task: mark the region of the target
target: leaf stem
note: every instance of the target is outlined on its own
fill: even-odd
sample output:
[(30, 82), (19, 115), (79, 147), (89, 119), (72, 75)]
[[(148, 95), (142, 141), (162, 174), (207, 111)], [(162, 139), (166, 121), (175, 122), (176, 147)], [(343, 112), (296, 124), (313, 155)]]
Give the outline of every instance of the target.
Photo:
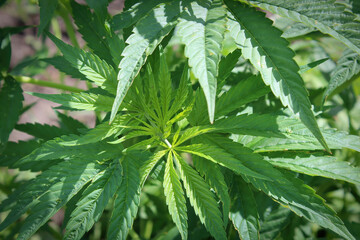
[(78, 88), (70, 86), (63, 84), (46, 81), (36, 79), (24, 76), (12, 76), (16, 79), (15, 80), (21, 83), (28, 83), (40, 86), (53, 88), (57, 89), (62, 90), (73, 92), (81, 92), (85, 90)]

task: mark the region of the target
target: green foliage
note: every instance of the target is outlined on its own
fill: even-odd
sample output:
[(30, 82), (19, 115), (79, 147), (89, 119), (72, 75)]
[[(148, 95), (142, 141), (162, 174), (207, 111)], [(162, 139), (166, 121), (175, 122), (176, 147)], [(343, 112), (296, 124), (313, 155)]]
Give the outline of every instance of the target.
[[(360, 92), (355, 84), (359, 74), (358, 64), (360, 49), (358, 5), (351, 1), (322, 0), (318, 1), (186, 0), (126, 1), (124, 11), (112, 17), (107, 10), (109, 1), (86, 0), (88, 5), (60, 0), (49, 3), (40, 0), (40, 31), (54, 42), (62, 56), (40, 59), (66, 74), (87, 82), (87, 89), (53, 94), (27, 93), (60, 104), (57, 108), (66, 112), (57, 112), (60, 127), (36, 123), (16, 124), (22, 112), (22, 101), (21, 76), (12, 77), (10, 69), (10, 36), (22, 28), (1, 28), (0, 97), (0, 165), (19, 172), (8, 185), (0, 183), (0, 190), (9, 195), (0, 204), (1, 221), (0, 230), (11, 237), (17, 234), (18, 239), (28, 239), (46, 229), (58, 238), (71, 239), (93, 238), (122, 239), (259, 239), (294, 238), (319, 238), (324, 231), (327, 238), (355, 239), (360, 237), (352, 226), (360, 221), (356, 215), (360, 210), (359, 200), (360, 169), (359, 164), (360, 140), (355, 112), (360, 102), (344, 94), (336, 95), (345, 86), (353, 85), (349, 92)], [(71, 46), (46, 30), (56, 11), (63, 17), (70, 12), (85, 43), (83, 48)], [(345, 44), (335, 68), (327, 72), (321, 67), (333, 60), (323, 57), (300, 59), (311, 45), (307, 41), (324, 44), (322, 32)], [(321, 106), (323, 95), (335, 105), (343, 102), (348, 117), (349, 133), (335, 129), (338, 118), (331, 106)], [(90, 128), (66, 114), (70, 111), (95, 111), (96, 125)], [(260, 8), (296, 22), (289, 28), (272, 21), (255, 8)], [(330, 80), (327, 90), (308, 87), (307, 74), (312, 74), (312, 83), (320, 76)], [(52, 229), (50, 220), (61, 208), (65, 211), (62, 231)], [(7, 142), (13, 129), (29, 134), (34, 138), (28, 141)], [(33, 177), (17, 180), (26, 171), (35, 173)], [(344, 206), (339, 206), (338, 193), (343, 194)], [(283, 36), (295, 38), (295, 43), (286, 41)], [(355, 202), (349, 210), (345, 204), (351, 201)]]

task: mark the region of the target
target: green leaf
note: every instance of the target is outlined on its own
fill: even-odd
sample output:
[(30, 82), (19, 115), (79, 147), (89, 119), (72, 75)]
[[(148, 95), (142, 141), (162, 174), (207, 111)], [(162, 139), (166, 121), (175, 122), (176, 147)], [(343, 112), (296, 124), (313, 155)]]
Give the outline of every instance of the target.
[(38, 35), (41, 35), (43, 31), (47, 26), (51, 20), (53, 16), (58, 5), (58, 0), (39, 0), (40, 14), (40, 23), (38, 29)]
[(215, 131), (216, 129), (211, 126), (194, 126), (196, 127), (192, 127), (188, 128), (180, 133), (180, 136), (178, 140), (174, 143), (173, 144), (174, 148), (176, 146), (178, 146), (183, 143), (190, 139), (203, 134)]
[(81, 129), (87, 129), (87, 126), (85, 125), (81, 122), (67, 115), (60, 112), (56, 111), (56, 114), (59, 120), (60, 127), (63, 129), (65, 129), (71, 133), (74, 134), (78, 134), (82, 133), (78, 130)]
[(328, 34), (342, 42), (354, 51), (360, 54), (360, 22), (355, 20), (355, 16), (350, 12), (345, 10), (345, 6), (333, 0), (328, 0), (316, 1), (315, 5), (313, 1), (301, 0), (280, 1), (274, 0), (240, 0), (251, 5), (293, 20), (297, 22), (301, 22), (310, 27), (314, 27), (323, 33)]
[(230, 193), (231, 199), (231, 203), (230, 218), (233, 223), (235, 228), (238, 232), (240, 239), (247, 240), (251, 240), (260, 239), (259, 232), (260, 228), (259, 219), (259, 215), (257, 209), (256, 201), (254, 197), (253, 193), (248, 184), (238, 177), (234, 177)]
[(159, 81), (160, 100), (162, 111), (162, 116), (165, 116), (165, 120), (169, 118), (167, 117), (170, 104), (171, 100), (172, 92), (172, 85), (170, 73), (166, 60), (164, 51), (160, 48), (159, 71), (158, 75)]
[(79, 71), (80, 70), (74, 67), (66, 60), (64, 56), (57, 56), (50, 58), (40, 59), (40, 60), (50, 64), (60, 71), (76, 79), (86, 80), (87, 78), (86, 76)]
[[(260, 115), (254, 114), (248, 115), (244, 114), (219, 120), (213, 125), (214, 131), (218, 130), (220, 132), (246, 135), (259, 136), (255, 137), (248, 136), (247, 139), (243, 140), (239, 137), (234, 137), (238, 141), (242, 141), (246, 146), (258, 151), (274, 151), (294, 149), (322, 150), (322, 146), (318, 142), (313, 136), (306, 126), (299, 119), (277, 115), (264, 114)], [(341, 149), (345, 147), (358, 151), (360, 151), (360, 137), (353, 135), (348, 135), (346, 132), (338, 131), (334, 129), (321, 129), (322, 132), (331, 149)]]
[(211, 123), (214, 121), (215, 113), (215, 104), (217, 85), (217, 80), (220, 57), (226, 26), (226, 11), (220, 0), (215, 0), (213, 1), (208, 0), (200, 2), (201, 4), (194, 1), (181, 16), (180, 21), (178, 25), (177, 34), (185, 45), (185, 54), (189, 59), (189, 64), (195, 76), (199, 81), (205, 95), (208, 107), (209, 118)]
[(244, 105), (253, 101), (261, 97), (270, 92), (270, 90), (262, 81), (261, 77), (257, 76), (254, 76), (241, 81), (237, 84), (231, 88), (218, 99), (216, 106), (217, 110), (216, 115), (218, 117), (228, 114)]
[(249, 149), (242, 146), (241, 144), (233, 142), (224, 138), (213, 139), (216, 143), (231, 154), (236, 155), (240, 154), (243, 155), (243, 152), (247, 152), (253, 158), (245, 158), (247, 161), (243, 163), (249, 168), (271, 179), (273, 181), (269, 181), (257, 178), (249, 177), (242, 175), (245, 181), (249, 182), (256, 188), (262, 191), (269, 196), (275, 201), (289, 208), (298, 215), (318, 224), (323, 227), (330, 229), (346, 239), (355, 239), (346, 228), (344, 224), (332, 209), (325, 204), (323, 199), (320, 196), (316, 195), (314, 190), (300, 180), (285, 172), (281, 172), (271, 166), (271, 164), (264, 160), (262, 156), (254, 153)]
[(19, 84), (11, 76), (7, 76), (1, 89), (0, 90), (0, 103), (2, 107), (0, 109), (0, 153), (5, 146), (8, 140), (10, 134), (15, 126), (21, 112), (22, 108), (22, 102), (24, 99), (22, 94), (22, 90)]
[(215, 191), (217, 195), (223, 203), (222, 208), (222, 212), (224, 224), (226, 228), (228, 220), (230, 209), (230, 201), (229, 190), (227, 185), (223, 174), (219, 166), (208, 161), (195, 155), (192, 156), (194, 165), (197, 171), (203, 176), (204, 176), (207, 182)]
[(112, 239), (116, 240), (121, 239), (126, 239), (128, 232), (131, 228), (134, 220), (136, 216), (140, 202), (140, 195), (141, 185), (140, 178), (138, 170), (134, 164), (134, 160), (129, 157), (130, 156), (125, 156), (122, 162), (123, 172), (123, 179), (121, 185), (118, 189), (116, 193), (116, 197), (114, 201), (114, 208), (111, 216), (107, 235), (107, 239)]
[(191, 93), (189, 89), (190, 86), (191, 88), (191, 83), (189, 77), (189, 70), (187, 65), (185, 65), (181, 76), (179, 85), (177, 89), (176, 90), (176, 94), (172, 103), (169, 110), (169, 111), (168, 115), (170, 119), (176, 112), (180, 110), (185, 102), (188, 98), (188, 97)]
[(218, 81), (220, 83), (226, 80), (230, 75), (235, 66), (239, 59), (241, 55), (241, 51), (237, 49), (238, 50), (236, 50), (229, 54), (224, 58), (220, 60), (219, 64), (219, 68)]
[(106, 19), (107, 15), (107, 10), (109, 2), (108, 0), (86, 0), (86, 1), (90, 8), (94, 10), (94, 12), (98, 15), (100, 19)]
[(339, 60), (335, 69), (331, 72), (329, 85), (325, 91), (323, 97), (323, 102), (330, 96), (332, 95), (344, 85), (353, 81), (360, 77), (360, 55), (357, 53), (349, 49), (346, 49), (343, 54)]
[(28, 92), (28, 94), (42, 98), (53, 102), (58, 103), (65, 107), (68, 107), (72, 109), (83, 110), (108, 111), (110, 112), (113, 101), (113, 97), (108, 96), (106, 92), (102, 92), (101, 89), (90, 89), (90, 90), (78, 93), (64, 94), (54, 94), (32, 93)]
[(186, 202), (183, 190), (178, 176), (174, 168), (173, 163), (173, 155), (171, 151), (168, 155), (165, 171), (163, 186), (164, 188), (164, 193), (166, 197), (166, 202), (169, 208), (169, 212), (181, 235), (182, 239), (186, 240), (188, 233), (187, 215)]
[(71, 46), (63, 42), (54, 36), (52, 34), (48, 33), (49, 38), (53, 41), (63, 54), (64, 58), (75, 68), (82, 74), (86, 76), (86, 78), (102, 88), (113, 94), (116, 92), (116, 75), (115, 71), (112, 66), (107, 64), (104, 60), (102, 60), (97, 56), (88, 52), (82, 50)]
[[(234, 172), (238, 174), (250, 176), (257, 178), (271, 180), (265, 176), (257, 173), (250, 169), (249, 169), (243, 164), (245, 157), (241, 158), (235, 156), (221, 148), (217, 147), (215, 142), (209, 137), (207, 138), (203, 137), (203, 138), (198, 137), (196, 141), (202, 143), (183, 146), (174, 148), (179, 151), (190, 153), (201, 157), (227, 168)], [(251, 159), (251, 156), (247, 157)]]
[(120, 70), (118, 76), (118, 84), (116, 96), (113, 106), (110, 118), (110, 123), (114, 120), (121, 103), (136, 76), (138, 75), (139, 71), (144, 64), (147, 57), (154, 51), (157, 46), (170, 31), (175, 27), (176, 21), (184, 6), (183, 2), (173, 1), (167, 4), (162, 4), (155, 8), (138, 22), (133, 30), (133, 34), (126, 40), (127, 45), (122, 54), (123, 58), (119, 65)]
[(174, 0), (151, 0), (153, 1), (142, 0), (132, 6), (128, 9), (114, 16), (111, 23), (112, 28), (117, 31), (117, 30), (121, 30), (137, 23), (141, 18), (145, 17), (158, 5), (162, 3), (172, 2)]
[(265, 157), (266, 160), (275, 166), (288, 169), (297, 172), (313, 176), (320, 176), (339, 180), (343, 180), (355, 184), (360, 184), (360, 168), (351, 166), (346, 162), (337, 160), (336, 157), (329, 156), (325, 156), (307, 155), (303, 154), (303, 155), (293, 157), (285, 155), (282, 157)]
[[(28, 239), (59, 210), (90, 181), (101, 171), (105, 168), (103, 165), (96, 164), (87, 162), (82, 159), (76, 160), (72, 158), (71, 163), (67, 162), (63, 165), (61, 169), (55, 169), (62, 174), (60, 181), (52, 184), (47, 190), (45, 194), (38, 198), (38, 202), (31, 210), (31, 214), (26, 219), (20, 230), (18, 238), (20, 240)], [(41, 188), (43, 186), (36, 186)]]
[(168, 151), (169, 150), (162, 150), (156, 152), (146, 161), (144, 163), (141, 167), (140, 170), (141, 182), (141, 186), (143, 186), (146, 180), (150, 173), (161, 159)]
[(131, 118), (131, 116), (127, 114), (123, 114), (125, 115), (120, 115), (116, 117), (112, 124), (111, 125), (108, 121), (98, 124), (95, 128), (91, 129), (83, 135), (78, 138), (74, 143), (77, 144), (83, 144), (94, 143), (100, 141), (101, 141), (112, 136), (115, 138), (119, 136), (128, 124)]
[(60, 137), (62, 135), (72, 134), (71, 133), (65, 129), (60, 128), (56, 126), (44, 124), (36, 123), (26, 123), (24, 124), (19, 124), (15, 126), (16, 130), (24, 132), (37, 138), (39, 138), (45, 140), (50, 140), (56, 137)]
[[(19, 218), (31, 207), (32, 214), (26, 219), (19, 236), (24, 239), (28, 238), (73, 196), (88, 182), (98, 173), (102, 170), (103, 167), (94, 163), (90, 163), (81, 158), (74, 158), (70, 161), (65, 161), (58, 164), (45, 171), (30, 182), (20, 193), (16, 191), (8, 197), (10, 199), (15, 196), (16, 201), (12, 208), (10, 213), (4, 221), (0, 225), (0, 232)], [(5, 200), (0, 205), (0, 213), (10, 203)]]
[[(0, 166), (2, 167), (15, 168), (14, 163), (23, 157), (31, 153), (32, 151), (41, 146), (41, 143), (36, 140), (27, 140), (29, 141), (9, 142), (7, 143), (6, 147), (0, 155)], [(32, 171), (40, 171), (37, 169), (33, 169), (39, 167), (33, 164), (28, 165)], [(28, 169), (21, 169), (24, 170), (30, 170)]]
[(178, 167), (181, 174), (181, 178), (183, 182), (186, 192), (191, 204), (194, 208), (195, 212), (199, 217), (201, 222), (205, 225), (206, 228), (215, 239), (227, 239), (225, 230), (223, 224), (221, 213), (215, 200), (214, 195), (210, 190), (210, 188), (194, 169), (189, 166), (180, 156), (175, 153), (174, 152), (174, 156)]
[(272, 209), (272, 210), (269, 214), (265, 216), (264, 220), (261, 224), (260, 237), (260, 239), (265, 240), (271, 240), (276, 239), (276, 238), (284, 228), (288, 225), (291, 220), (293, 216), (292, 212), (287, 208), (283, 207), (280, 205), (276, 210)]
[(118, 160), (115, 160), (106, 170), (100, 173), (94, 178), (89, 186), (85, 190), (82, 194), (82, 198), (77, 202), (77, 206), (73, 212), (72, 211), (71, 217), (66, 227), (66, 231), (64, 239), (81, 239), (85, 232), (89, 231), (95, 222), (98, 221), (107, 204), (121, 185), (122, 179), (122, 169), (120, 164)]
[(283, 105), (289, 107), (301, 120), (305, 124), (327, 151), (330, 151), (320, 131), (313, 113), (311, 110), (311, 105), (306, 88), (304, 87), (304, 83), (301, 77), (298, 73), (299, 67), (293, 59), (294, 53), (288, 46), (288, 42), (281, 37), (281, 31), (273, 27), (272, 23), (269, 19), (265, 18), (265, 14), (257, 11), (242, 4), (229, 0), (224, 1), (232, 12), (234, 20), (229, 20), (230, 32), (237, 45), (242, 51), (243, 57), (250, 60), (252, 64), (261, 74), (265, 84), (270, 86), (272, 91), (276, 97), (279, 97)]
[(74, 1), (70, 1), (71, 5), (75, 22), (78, 27), (78, 31), (81, 33), (82, 37), (86, 42), (89, 47), (93, 50), (95, 54), (105, 61), (110, 65), (116, 67), (113, 57), (114, 53), (120, 57), (122, 48), (120, 52), (112, 53), (116, 50), (110, 48), (109, 39), (116, 39), (120, 41), (119, 37), (115, 34), (105, 27), (104, 19), (107, 14), (107, 1), (105, 0), (106, 5), (99, 0), (95, 1), (91, 0), (86, 1), (93, 3), (89, 6), (94, 8), (95, 6), (96, 10), (100, 10), (99, 14), (92, 13), (88, 7), (77, 3)]
[(121, 156), (122, 148), (121, 146), (117, 145), (108, 144), (104, 142), (90, 143), (81, 145), (71, 144), (79, 138), (75, 135), (71, 135), (69, 136), (63, 136), (59, 138), (45, 142), (41, 147), (35, 150), (30, 154), (19, 160), (15, 165), (16, 167), (20, 167), (26, 164), (34, 163), (39, 164), (46, 164), (50, 160), (71, 158), (78, 158), (90, 160), (100, 161), (107, 160), (112, 158)]
[(316, 67), (329, 59), (330, 58), (325, 58), (318, 60), (302, 66), (300, 66), (299, 74), (301, 74), (307, 72), (307, 71), (312, 69)]
[(299, 22), (291, 24), (292, 25), (287, 28), (281, 36), (288, 39), (290, 38), (294, 38), (298, 37), (303, 36), (312, 32), (316, 31), (316, 28), (312, 27), (310, 27), (300, 22)]

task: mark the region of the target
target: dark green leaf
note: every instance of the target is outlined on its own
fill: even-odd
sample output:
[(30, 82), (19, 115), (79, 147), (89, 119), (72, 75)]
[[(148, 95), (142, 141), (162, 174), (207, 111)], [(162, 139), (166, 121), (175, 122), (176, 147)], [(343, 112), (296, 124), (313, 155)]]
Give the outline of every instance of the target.
[(234, 176), (230, 193), (231, 201), (230, 218), (239, 234), (240, 239), (247, 240), (254, 240), (259, 239), (259, 232), (260, 228), (259, 219), (256, 202), (252, 191), (249, 185), (237, 176)]
[(360, 77), (360, 55), (357, 53), (349, 49), (346, 49), (343, 54), (339, 60), (335, 69), (331, 72), (330, 81), (328, 86), (324, 93), (323, 98), (323, 102), (330, 96), (332, 95), (342, 88), (346, 83), (350, 83)]
[(77, 239), (81, 239), (85, 232), (89, 231), (95, 222), (98, 221), (110, 199), (111, 199), (117, 190), (121, 186), (122, 180), (122, 169), (120, 164), (118, 160), (115, 160), (106, 170), (100, 173), (94, 178), (89, 186), (85, 190), (82, 194), (82, 198), (76, 203), (77, 206), (72, 213), (69, 221), (67, 224), (64, 239), (69, 239), (73, 240)]
[(7, 76), (1, 89), (0, 90), (0, 132), (0, 152), (5, 146), (8, 140), (10, 134), (15, 126), (15, 125), (19, 118), (20, 113), (22, 109), (22, 102), (24, 99), (22, 94), (22, 90), (20, 86), (12, 76)]
[(43, 31), (47, 26), (53, 17), (54, 14), (58, 4), (58, 0), (39, 0), (40, 12), (40, 24), (38, 28), (38, 35), (41, 35)]
[(107, 236), (108, 239), (126, 239), (126, 238), (136, 216), (140, 202), (140, 194), (141, 186), (139, 172), (134, 163), (133, 159), (127, 156), (122, 160), (123, 174), (123, 178), (121, 186), (118, 189), (116, 193), (116, 197), (114, 201), (114, 207), (110, 221)]

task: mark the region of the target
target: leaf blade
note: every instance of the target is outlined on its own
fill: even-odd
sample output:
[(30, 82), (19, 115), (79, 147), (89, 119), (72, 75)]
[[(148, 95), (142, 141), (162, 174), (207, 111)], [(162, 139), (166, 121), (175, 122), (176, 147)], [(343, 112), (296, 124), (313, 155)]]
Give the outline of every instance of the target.
[(193, 1), (191, 4), (181, 17), (178, 26), (178, 33), (186, 47), (185, 48), (185, 54), (189, 59), (189, 64), (192, 68), (194, 75), (198, 80), (204, 92), (207, 101), (209, 118), (211, 124), (214, 120), (215, 114), (215, 105), (218, 71), (220, 59), (220, 54), (226, 28), (226, 11), (219, 0), (213, 1), (204, 1), (200, 4)]
[[(275, 96), (279, 97), (284, 106), (288, 106), (294, 113), (298, 115), (301, 120), (309, 129), (323, 146), (326, 150), (330, 152), (330, 150), (320, 131), (314, 115), (311, 109), (311, 104), (301, 76), (298, 73), (299, 67), (293, 59), (294, 53), (288, 46), (288, 42), (281, 37), (281, 31), (273, 27), (271, 21), (265, 18), (263, 13), (260, 13), (244, 5), (229, 0), (225, 0), (226, 3), (236, 20), (229, 20), (230, 31), (237, 45), (242, 51), (243, 55), (246, 59), (250, 60), (254, 67), (259, 70), (266, 85), (270, 86)], [(272, 41), (267, 40), (272, 38)]]

